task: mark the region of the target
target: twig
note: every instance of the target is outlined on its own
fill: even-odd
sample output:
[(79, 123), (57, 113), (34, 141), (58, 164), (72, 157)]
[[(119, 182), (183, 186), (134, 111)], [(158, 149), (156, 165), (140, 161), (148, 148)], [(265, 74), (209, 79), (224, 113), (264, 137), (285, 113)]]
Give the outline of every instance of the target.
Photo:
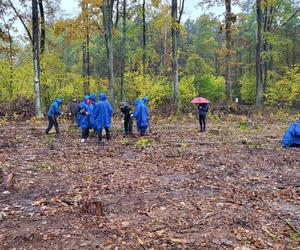
[(273, 212), (276, 216), (277, 217), (287, 225), (296, 233), (299, 235), (300, 233), (297, 228), (296, 228), (291, 224), (283, 218), (278, 214), (275, 212)]

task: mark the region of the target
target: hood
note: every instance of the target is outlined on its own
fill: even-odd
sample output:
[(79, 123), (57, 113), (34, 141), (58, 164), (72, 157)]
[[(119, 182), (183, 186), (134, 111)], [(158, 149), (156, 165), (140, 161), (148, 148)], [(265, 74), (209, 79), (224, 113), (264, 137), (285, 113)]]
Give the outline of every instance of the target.
[(106, 95), (104, 93), (100, 93), (99, 96), (99, 100), (104, 101), (107, 99)]
[(90, 99), (93, 101), (95, 101), (97, 97), (95, 93), (93, 93), (90, 95)]
[(91, 97), (87, 95), (84, 97), (84, 102), (88, 102), (86, 101)]
[(142, 98), (143, 103), (149, 102), (149, 98), (145, 96), (145, 97)]
[(57, 98), (55, 101), (58, 105), (62, 104), (63, 100), (61, 98)]
[(128, 102), (122, 101), (119, 106), (121, 109), (125, 109), (123, 108), (128, 107), (130, 106)]
[(139, 105), (140, 103), (141, 105), (141, 100), (137, 99), (134, 101), (134, 103), (135, 107)]

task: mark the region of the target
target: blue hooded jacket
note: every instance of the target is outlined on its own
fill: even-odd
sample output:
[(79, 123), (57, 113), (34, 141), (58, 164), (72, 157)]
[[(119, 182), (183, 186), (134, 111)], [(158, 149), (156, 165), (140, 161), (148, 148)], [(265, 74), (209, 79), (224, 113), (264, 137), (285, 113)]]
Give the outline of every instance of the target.
[(102, 128), (110, 128), (111, 122), (112, 112), (113, 110), (105, 94), (104, 93), (100, 93), (99, 98), (99, 100), (96, 105), (93, 112), (95, 117), (95, 128), (98, 133)]
[(285, 133), (282, 139), (282, 143), (283, 147), (289, 147), (295, 145), (300, 145), (300, 118), (299, 120), (291, 124), (290, 124)]
[(149, 98), (146, 96), (144, 97), (143, 97), (141, 101), (145, 104), (148, 102), (149, 102)]
[(63, 113), (59, 110), (59, 106), (62, 104), (62, 100), (61, 98), (57, 98), (50, 106), (48, 113), (48, 116), (55, 116), (60, 115)]
[(139, 129), (142, 128), (147, 129), (148, 125), (149, 125), (148, 120), (149, 112), (148, 108), (145, 104), (145, 102), (148, 102), (149, 100), (148, 98), (146, 99), (143, 98), (139, 105), (137, 107), (135, 111), (134, 112), (134, 117), (136, 118), (137, 122), (137, 126)]
[(89, 96), (85, 96), (83, 101), (80, 104), (78, 108), (78, 127), (82, 129), (86, 129), (90, 128), (89, 115), (90, 117), (90, 109), (88, 104), (86, 103), (89, 98)]
[(95, 128), (95, 121), (94, 108), (96, 104), (96, 98), (97, 98), (95, 93), (92, 93), (90, 96), (90, 98), (91, 102), (89, 106), (90, 109), (90, 113), (89, 120), (91, 128)]

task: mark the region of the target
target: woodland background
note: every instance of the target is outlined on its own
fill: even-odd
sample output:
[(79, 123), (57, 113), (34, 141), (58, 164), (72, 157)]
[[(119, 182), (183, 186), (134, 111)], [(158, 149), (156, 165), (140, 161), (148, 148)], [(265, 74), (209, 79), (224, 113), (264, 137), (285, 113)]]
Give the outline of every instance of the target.
[[(224, 15), (220, 16), (213, 13), (200, 15), (197, 19), (182, 20), (182, 15), (190, 1), (172, 0), (170, 4), (157, 0), (148, 1), (124, 0), (78, 0), (82, 12), (74, 18), (58, 18), (60, 2), (51, 0), (16, 1), (2, 0), (0, 6), (0, 100), (3, 116), (7, 110), (19, 108), (24, 113), (44, 114), (55, 97), (62, 97), (67, 102), (74, 96), (81, 99), (84, 94), (104, 92), (108, 93), (113, 104), (125, 99), (131, 101), (146, 94), (150, 99), (151, 106), (162, 111), (168, 110), (185, 111), (189, 109), (191, 99), (196, 96), (203, 96), (215, 103), (230, 105), (237, 97), (242, 104), (261, 106), (273, 106), (281, 108), (299, 108), (300, 90), (300, 35), (299, 0), (216, 1), (199, 0), (199, 4), (208, 12), (213, 5), (224, 6)], [(15, 24), (17, 20), (21, 22), (25, 31), (22, 36), (18, 35)], [(239, 13), (232, 13), (232, 6), (239, 6)]]

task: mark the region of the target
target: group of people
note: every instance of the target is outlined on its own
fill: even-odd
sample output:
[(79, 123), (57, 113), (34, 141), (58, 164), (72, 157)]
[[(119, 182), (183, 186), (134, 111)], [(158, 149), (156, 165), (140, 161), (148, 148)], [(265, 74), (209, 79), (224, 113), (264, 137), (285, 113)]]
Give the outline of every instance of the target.
[[(84, 97), (83, 101), (79, 104), (75, 98), (68, 104), (68, 114), (71, 118), (72, 122), (77, 123), (82, 132), (81, 137), (81, 142), (85, 142), (89, 136), (89, 131), (92, 129), (97, 136), (99, 144), (103, 138), (102, 132), (104, 128), (107, 140), (111, 140), (110, 128), (113, 109), (105, 94), (100, 92), (98, 102), (97, 100), (97, 95), (93, 93), (93, 94)], [(141, 136), (146, 135), (146, 132), (149, 125), (149, 110), (147, 106), (149, 100), (148, 96), (141, 99), (136, 99), (133, 113), (130, 104), (124, 101), (120, 103), (120, 109), (124, 116), (124, 127), (125, 135), (129, 135), (132, 134), (133, 119), (136, 119), (137, 128)], [(51, 105), (48, 112), (48, 120), (49, 124), (45, 132), (47, 135), (54, 125), (57, 134), (60, 134), (57, 118), (59, 115), (63, 115), (59, 108), (63, 101), (61, 98), (57, 98)]]
[[(110, 140), (111, 136), (110, 133), (111, 121), (113, 109), (106, 96), (104, 93), (100, 93), (98, 102), (96, 94), (92, 94), (84, 97), (83, 101), (79, 105), (76, 99), (73, 99), (68, 106), (68, 114), (71, 118), (72, 122), (77, 122), (79, 127), (82, 131), (81, 142), (85, 142), (89, 136), (90, 129), (94, 130), (94, 133), (98, 135), (98, 142), (102, 142), (102, 131), (105, 130), (106, 134), (106, 139)], [(141, 99), (136, 99), (134, 105), (134, 110), (132, 111), (129, 103), (124, 101), (120, 103), (120, 110), (123, 114), (124, 118), (123, 120), (124, 124), (124, 134), (128, 135), (132, 134), (133, 121), (135, 118), (136, 122), (137, 128), (141, 136), (145, 135), (149, 125), (149, 110), (147, 106), (149, 100), (148, 96)], [(299, 120), (289, 125), (281, 141), (283, 147), (300, 146), (300, 118)], [(63, 102), (61, 98), (57, 98), (51, 105), (48, 112), (48, 120), (49, 124), (45, 132), (47, 135), (54, 125), (57, 134), (59, 134), (59, 128), (57, 120), (57, 116), (64, 114), (60, 111), (59, 107)], [(200, 132), (206, 132), (206, 115), (208, 111), (208, 104), (200, 104), (198, 107), (198, 115), (200, 127)]]

